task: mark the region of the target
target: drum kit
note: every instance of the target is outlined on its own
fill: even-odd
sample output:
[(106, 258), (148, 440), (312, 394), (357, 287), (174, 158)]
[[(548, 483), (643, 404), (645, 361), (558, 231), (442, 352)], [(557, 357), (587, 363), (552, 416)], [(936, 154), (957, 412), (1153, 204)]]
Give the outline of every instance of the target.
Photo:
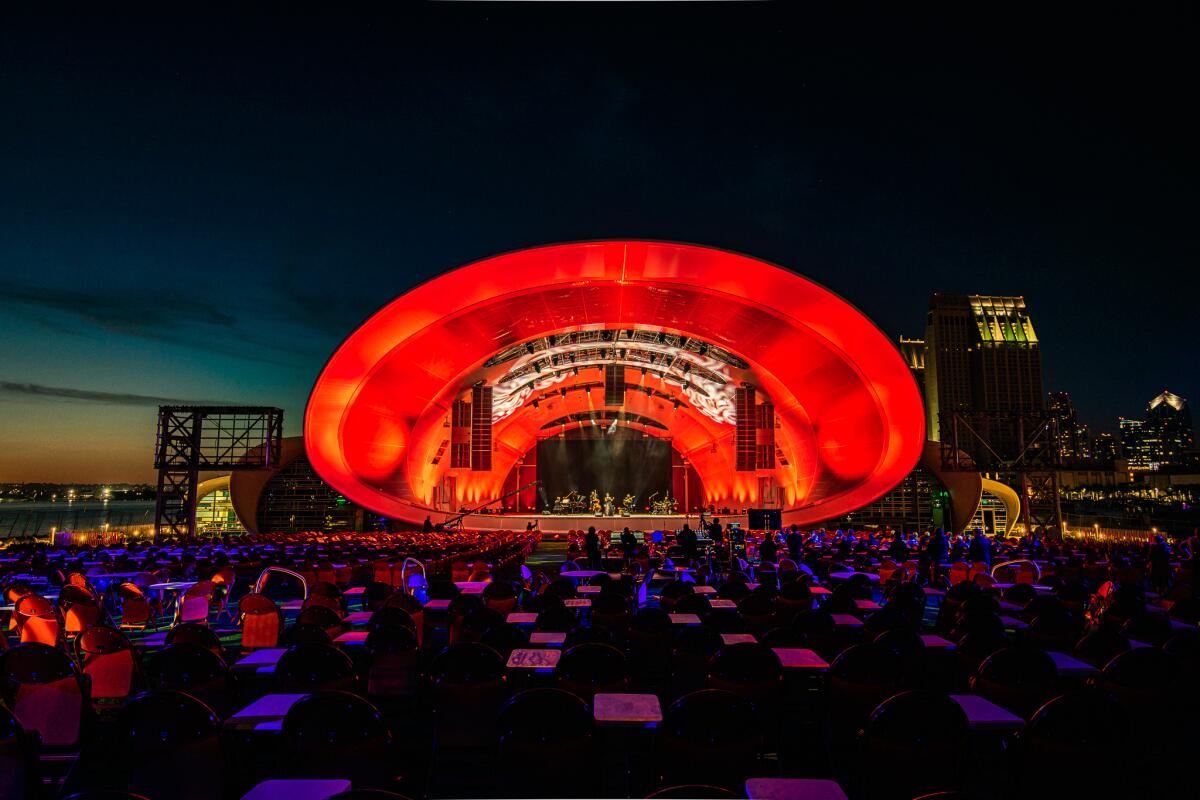
[(663, 498), (658, 500), (653, 499), (658, 495), (657, 491), (650, 499), (650, 510), (652, 514), (665, 516), (676, 514), (676, 500), (671, 497), (669, 493)]

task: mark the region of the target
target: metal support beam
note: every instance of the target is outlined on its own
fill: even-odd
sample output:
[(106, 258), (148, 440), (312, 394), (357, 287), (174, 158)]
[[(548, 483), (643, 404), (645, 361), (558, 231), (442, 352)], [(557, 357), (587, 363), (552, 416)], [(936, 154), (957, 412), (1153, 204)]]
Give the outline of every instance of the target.
[(273, 407), (196, 406), (160, 406), (159, 412), (155, 460), (158, 476), (155, 518), (155, 539), (165, 536), (193, 536), (195, 532), (195, 514), (200, 471), (207, 470), (236, 470), (270, 468), (278, 463), (281, 451), (283, 410)]
[(941, 455), (942, 470), (1000, 473), (1015, 483), (1020, 497), (1022, 519), (1028, 532), (1040, 527), (1053, 535), (1061, 536), (1063, 530), (1058, 488), (1057, 470), (1060, 466), (1060, 451), (1058, 445), (1057, 416), (1045, 411), (1023, 412), (952, 411), (939, 414), (939, 423), (942, 434)]

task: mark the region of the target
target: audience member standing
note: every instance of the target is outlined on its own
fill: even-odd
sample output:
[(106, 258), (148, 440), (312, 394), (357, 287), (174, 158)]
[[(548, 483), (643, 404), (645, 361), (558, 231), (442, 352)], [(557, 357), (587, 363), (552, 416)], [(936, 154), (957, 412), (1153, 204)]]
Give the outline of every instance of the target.
[(698, 557), (697, 548), (697, 537), (695, 532), (691, 529), (689, 525), (685, 522), (682, 528), (677, 535), (676, 540), (678, 545), (682, 548), (685, 558), (692, 561)]
[(991, 566), (991, 543), (987, 536), (977, 528), (975, 534), (970, 543), (968, 554), (969, 560), (973, 563), (983, 563), (987, 565), (989, 570)]
[(591, 569), (598, 570), (602, 568), (601, 563), (600, 539), (596, 532), (594, 526), (588, 528), (585, 538), (585, 551), (590, 563)]

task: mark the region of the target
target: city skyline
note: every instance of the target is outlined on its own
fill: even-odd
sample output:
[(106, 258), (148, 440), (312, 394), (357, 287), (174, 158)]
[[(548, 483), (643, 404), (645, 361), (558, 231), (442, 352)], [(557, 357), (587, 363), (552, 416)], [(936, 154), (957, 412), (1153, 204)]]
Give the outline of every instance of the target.
[[(894, 339), (921, 335), (930, 293), (1025, 296), (1041, 341), (1046, 391), (1068, 391), (1091, 430), (1116, 432), (1117, 416), (1135, 417), (1164, 388), (1188, 399), (1198, 394), (1195, 348), (1182, 333), (1194, 326), (1191, 125), (1179, 101), (1187, 87), (1182, 29), (1114, 19), (1051, 20), (1016, 53), (999, 24), (993, 41), (963, 37), (954, 18), (882, 18), (867, 25), (798, 14), (786, 4), (715, 4), (680, 17), (671, 9), (473, 9), (470, 4), (431, 4), (369, 31), (331, 19), (184, 18), (84, 19), (6, 15), (0, 40), (0, 90), (12, 120), (0, 134), (5, 183), (0, 196), (0, 481), (151, 481), (155, 406), (173, 401), (283, 406), (288, 434), (299, 434), (308, 390), (336, 345), (382, 305), (429, 277), (492, 254), (545, 243), (622, 236), (687, 241), (736, 250), (788, 267), (840, 294)], [(1130, 63), (1108, 61), (1100, 42), (1116, 32), (1132, 40)]]

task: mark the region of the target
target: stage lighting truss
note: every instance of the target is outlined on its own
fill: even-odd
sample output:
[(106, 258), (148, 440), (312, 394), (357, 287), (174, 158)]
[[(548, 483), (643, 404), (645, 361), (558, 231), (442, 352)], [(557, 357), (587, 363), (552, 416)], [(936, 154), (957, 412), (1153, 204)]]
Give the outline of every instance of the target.
[[(621, 329), (576, 332), (531, 340), (505, 350), (488, 360), (484, 366), (513, 365), (494, 385), (493, 425), (514, 413), (533, 397), (538, 396), (585, 368), (603, 369), (604, 364), (619, 363), (640, 371), (644, 377), (653, 376), (666, 386), (676, 388), (692, 408), (720, 424), (736, 425), (733, 383), (729, 368), (747, 369), (749, 365), (736, 355), (702, 340), (653, 331)], [(673, 395), (663, 394), (664, 399), (673, 399)]]
[(651, 418), (632, 413), (620, 411), (592, 411), (572, 413), (555, 419), (542, 425), (541, 430), (551, 430), (557, 428), (564, 428), (569, 425), (583, 425), (586, 421), (592, 424), (618, 422), (628, 425), (636, 425), (657, 430), (668, 431), (667, 426)]

